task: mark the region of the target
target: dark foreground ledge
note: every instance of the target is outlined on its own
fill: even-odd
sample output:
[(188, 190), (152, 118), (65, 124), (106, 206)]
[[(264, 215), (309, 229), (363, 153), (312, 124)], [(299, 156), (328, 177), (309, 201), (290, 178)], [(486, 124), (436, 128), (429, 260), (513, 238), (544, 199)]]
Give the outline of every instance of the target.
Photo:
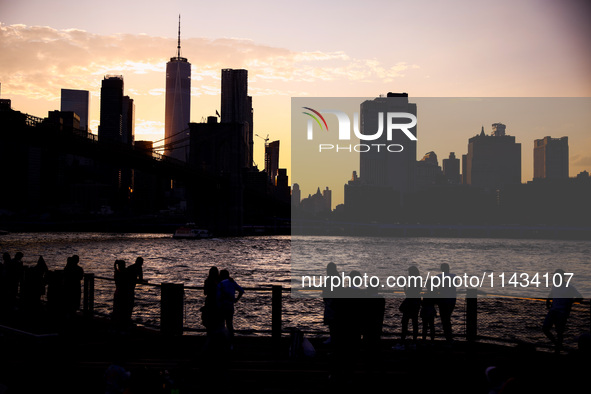
[(589, 387), (586, 378), (591, 360), (589, 354), (555, 354), (537, 351), (525, 345), (512, 347), (459, 341), (450, 346), (440, 341), (411, 350), (393, 351), (394, 340), (383, 340), (378, 353), (361, 352), (357, 357), (351, 353), (337, 356), (332, 348), (316, 338), (309, 339), (317, 352), (314, 357), (289, 357), (291, 341), (286, 333), (278, 344), (270, 337), (236, 337), (233, 351), (208, 351), (205, 335), (164, 336), (157, 332), (139, 327), (123, 333), (111, 330), (107, 321), (87, 321), (79, 317), (61, 326), (59, 333), (28, 334), (24, 331), (0, 330), (0, 384), (5, 386), (7, 394), (51, 392), (70, 393), (105, 393), (105, 372), (112, 363), (120, 363), (131, 375), (131, 393), (184, 393), (264, 393), (399, 392), (408, 390), (417, 393), (488, 393), (490, 388), (485, 375), (486, 367), (497, 366), (504, 370), (506, 377), (513, 377), (514, 393), (576, 392), (577, 387)]

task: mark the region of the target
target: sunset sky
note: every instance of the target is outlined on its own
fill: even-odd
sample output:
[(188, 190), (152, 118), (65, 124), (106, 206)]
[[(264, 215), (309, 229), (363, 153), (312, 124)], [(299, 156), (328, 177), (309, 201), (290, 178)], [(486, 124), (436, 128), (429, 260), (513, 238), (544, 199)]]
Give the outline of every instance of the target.
[[(105, 73), (124, 75), (125, 93), (136, 101), (136, 139), (159, 140), (164, 136), (164, 95), (166, 62), (175, 55), (178, 14), (182, 15), (182, 54), (192, 65), (192, 96), (191, 121), (198, 122), (220, 109), (220, 76), (222, 68), (244, 68), (249, 70), (249, 94), (253, 96), (255, 134), (281, 141), (281, 167), (290, 168), (290, 97), (295, 96), (343, 97), (373, 97), (390, 92), (407, 92), (411, 97), (591, 97), (591, 5), (585, 0), (407, 1), (251, 1), (229, 0), (222, 2), (178, 1), (101, 1), (67, 0), (56, 3), (39, 0), (0, 1), (0, 69), (1, 97), (12, 99), (12, 108), (44, 118), (50, 110), (59, 109), (60, 88), (91, 90), (91, 129), (96, 133), (99, 118), (100, 84)], [(454, 150), (458, 156), (467, 152), (467, 140), (478, 132), (483, 124), (488, 132), (492, 122), (504, 122), (502, 118), (486, 119), (461, 129), (447, 130), (420, 129), (418, 160), (428, 151), (435, 151), (441, 160)], [(570, 136), (570, 176), (591, 168), (591, 130), (572, 132), (566, 129), (550, 133), (552, 137)], [(507, 123), (507, 131), (522, 143), (522, 181), (531, 181), (533, 138), (520, 138), (520, 132)], [(263, 138), (255, 138), (255, 162), (263, 169)], [(327, 185), (307, 185), (303, 195), (310, 193)], [(449, 133), (444, 142), (430, 136), (443, 132)]]

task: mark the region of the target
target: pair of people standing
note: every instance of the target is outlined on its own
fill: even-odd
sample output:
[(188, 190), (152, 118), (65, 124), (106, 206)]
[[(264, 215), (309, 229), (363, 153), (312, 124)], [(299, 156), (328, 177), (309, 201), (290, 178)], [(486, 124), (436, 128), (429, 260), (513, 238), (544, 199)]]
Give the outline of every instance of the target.
[(229, 271), (224, 269), (220, 271), (214, 265), (210, 270), (204, 284), (205, 304), (201, 309), (202, 313), (202, 321), (207, 330), (207, 334), (210, 336), (226, 329), (231, 342), (234, 335), (233, 317), (234, 315), (234, 304), (238, 302), (244, 293), (244, 289), (233, 280), (229, 275)]
[(133, 265), (126, 267), (125, 260), (116, 260), (114, 264), (114, 278), (116, 287), (114, 296), (113, 313), (112, 317), (116, 325), (122, 328), (127, 328), (131, 323), (131, 318), (134, 305), (135, 293), (135, 288), (138, 283), (144, 283), (143, 274), (143, 263), (144, 261), (142, 257), (138, 257)]
[[(453, 334), (452, 330), (451, 317), (455, 308), (457, 293), (456, 287), (452, 284), (455, 274), (451, 274), (449, 264), (443, 262), (440, 267), (442, 273), (438, 275), (440, 286), (432, 288), (432, 282), (426, 283), (426, 290), (421, 302), (422, 280), (413, 281), (413, 286), (407, 286), (405, 289), (405, 298), (400, 307), (402, 314), (402, 331), (401, 340), (404, 343), (408, 334), (408, 323), (412, 320), (413, 330), (413, 343), (417, 340), (419, 328), (418, 317), (421, 316), (423, 324), (422, 336), (425, 341), (428, 333), (433, 341), (435, 335), (434, 322), (436, 314), (435, 306), (439, 306), (439, 312), (442, 326), (445, 338), (448, 343), (452, 342)], [(416, 266), (411, 266), (408, 270), (409, 278), (414, 277), (419, 278), (420, 272)]]

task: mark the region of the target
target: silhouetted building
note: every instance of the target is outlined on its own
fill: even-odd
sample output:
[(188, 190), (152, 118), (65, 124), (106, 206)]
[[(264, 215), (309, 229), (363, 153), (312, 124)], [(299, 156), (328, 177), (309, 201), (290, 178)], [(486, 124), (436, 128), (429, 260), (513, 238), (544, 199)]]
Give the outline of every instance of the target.
[(189, 144), (188, 131), (190, 119), (191, 89), (191, 65), (186, 58), (181, 57), (180, 34), (180, 15), (178, 37), (177, 56), (170, 59), (166, 66), (166, 88), (165, 111), (165, 146), (164, 155), (183, 161), (188, 161), (189, 153)]
[(449, 158), (442, 160), (443, 168), (443, 172), (445, 176), (450, 184), (461, 184), (460, 169), (460, 160), (456, 157), (454, 152), (450, 152)]
[[(414, 188), (416, 157), (416, 141), (411, 141), (401, 130), (394, 130), (392, 134), (392, 140), (387, 140), (386, 122), (384, 119), (384, 131), (380, 138), (370, 142), (374, 144), (398, 144), (404, 147), (401, 152), (389, 152), (385, 149), (379, 150), (375, 149), (360, 153), (360, 177), (363, 184), (375, 186), (390, 187), (402, 193), (412, 192)], [(387, 97), (380, 97), (370, 101), (366, 101), (361, 104), (361, 112), (360, 117), (361, 125), (360, 130), (362, 134), (369, 135), (375, 134), (378, 129), (378, 113), (382, 112), (384, 117), (389, 112), (395, 112), (410, 113), (416, 116), (417, 112), (417, 105), (409, 102), (407, 93), (388, 93)], [(409, 119), (394, 119), (394, 123), (409, 123)], [(408, 130), (416, 137), (417, 135), (416, 126)]]
[(482, 188), (489, 191), (496, 190), (506, 185), (517, 184), (521, 183), (521, 144), (515, 142), (515, 137), (511, 136), (505, 134), (505, 125), (496, 122), (493, 126), (493, 131), (492, 135), (485, 135), (483, 127), (480, 134), (469, 139), (467, 159), (466, 162), (466, 180), (468, 184)]
[[(133, 186), (132, 199), (134, 211), (141, 214), (157, 212), (166, 207), (165, 192), (170, 184), (170, 180), (163, 176), (141, 170), (135, 169), (133, 173)], [(153, 141), (134, 141), (134, 149), (143, 153), (148, 156), (153, 156)]]
[(98, 137), (100, 141), (106, 141), (123, 142), (123, 129), (122, 125), (123, 117), (123, 100), (124, 82), (122, 76), (112, 75), (106, 75), (102, 81), (100, 105), (100, 123), (98, 131)]
[(327, 210), (330, 211), (332, 210), (332, 192), (327, 186), (326, 188), (322, 193), (326, 206)]
[(90, 92), (86, 90), (65, 89), (61, 89), (61, 102), (60, 111), (71, 111), (77, 114), (80, 119), (80, 129), (84, 131), (89, 131), (89, 119), (90, 97)]
[(48, 122), (57, 127), (62, 131), (72, 132), (80, 130), (80, 118), (76, 112), (70, 111), (48, 111)]
[(306, 198), (302, 199), (300, 204), (302, 212), (313, 215), (320, 215), (329, 214), (331, 211), (330, 205), (331, 203), (331, 192), (327, 187), (324, 192), (321, 193), (319, 186), (317, 191), (314, 195), (310, 195)]
[(351, 179), (344, 186), (344, 213), (348, 220), (367, 222), (374, 221), (382, 221), (389, 222), (395, 220), (400, 213), (401, 209), (401, 193), (388, 186), (370, 185), (364, 184), (355, 171), (353, 171)]
[(277, 177), (279, 166), (279, 140), (271, 142), (265, 145), (265, 169), (272, 183), (275, 184), (275, 178)]
[(276, 199), (289, 203), (290, 197), (290, 193), (287, 173), (287, 169), (278, 169), (278, 173), (275, 180), (275, 195)]
[(534, 179), (539, 178), (564, 179), (569, 178), (569, 156), (568, 137), (556, 138), (552, 138), (548, 136), (542, 139), (538, 139), (534, 141)]
[(463, 154), (462, 156), (462, 160), (461, 164), (462, 168), (461, 175), (461, 183), (465, 185), (469, 184), (468, 183), (467, 176), (467, 172), (468, 156), (467, 154)]
[(437, 155), (431, 151), (426, 154), (421, 160), (416, 163), (416, 169), (415, 190), (418, 191), (427, 190), (435, 186), (445, 184), (446, 180), (438, 163)]
[(192, 200), (195, 205), (192, 209), (200, 222), (218, 234), (225, 231), (235, 234), (240, 233), (243, 223), (244, 158), (246, 150), (246, 142), (243, 138), (244, 128), (248, 126), (243, 123), (190, 123), (190, 151), (189, 162), (191, 166), (219, 180), (219, 185), (216, 190), (192, 190)]
[(571, 178), (535, 178), (525, 184), (514, 185), (503, 190), (501, 194), (500, 213), (506, 222), (525, 224), (550, 225), (578, 225), (587, 226), (591, 221), (591, 183), (588, 174)]
[(294, 183), (291, 192), (291, 202), (292, 208), (296, 208), (295, 209), (299, 208), (301, 199), (301, 191), (299, 185), (300, 184)]
[(244, 125), (242, 139), (243, 137), (246, 148), (243, 167), (248, 168), (252, 167), (253, 159), (253, 117), (252, 98), (248, 96), (248, 74), (247, 70), (241, 69), (222, 69), (221, 94), (221, 123), (236, 123)]
[(133, 145), (134, 141), (135, 133), (135, 107), (134, 100), (128, 96), (124, 96), (122, 100), (122, 142), (128, 145)]
[[(386, 97), (380, 97), (362, 102), (360, 106), (360, 134), (371, 136), (381, 131), (381, 135), (375, 139), (361, 142), (372, 145), (373, 149), (360, 151), (360, 172), (359, 177), (354, 173), (353, 178), (345, 187), (345, 213), (351, 220), (374, 221), (391, 221), (396, 220), (402, 209), (405, 195), (415, 190), (416, 168), (416, 141), (410, 139), (401, 129), (395, 129), (388, 132), (388, 112), (407, 113), (416, 116), (417, 110), (416, 104), (409, 102), (407, 93), (388, 93)], [(411, 120), (406, 117), (392, 119), (393, 124), (409, 124)], [(418, 135), (416, 126), (407, 129), (414, 136)], [(391, 145), (395, 149), (388, 149)]]
[[(124, 82), (122, 76), (112, 75), (106, 75), (102, 82), (101, 94), (100, 123), (98, 133), (99, 142), (106, 142), (119, 143), (131, 146), (133, 145), (134, 132), (134, 107), (133, 100), (124, 95)], [(119, 209), (125, 206), (129, 203), (133, 186), (133, 170), (128, 167), (112, 166), (104, 162), (101, 166), (101, 172), (103, 176), (103, 182), (112, 189), (112, 197), (110, 200), (115, 208)]]

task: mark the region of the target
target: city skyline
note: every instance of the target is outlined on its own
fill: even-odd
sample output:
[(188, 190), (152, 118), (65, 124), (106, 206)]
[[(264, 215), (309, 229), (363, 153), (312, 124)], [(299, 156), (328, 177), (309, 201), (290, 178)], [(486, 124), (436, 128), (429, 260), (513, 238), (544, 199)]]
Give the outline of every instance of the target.
[[(391, 30), (384, 12), (369, 21), (357, 17), (361, 5), (346, 2), (340, 18), (324, 18), (321, 30), (304, 27), (319, 21), (320, 15), (330, 15), (331, 4), (317, 4), (318, 14), (310, 15), (287, 5), (257, 3), (253, 5), (227, 4), (223, 15), (217, 5), (207, 5), (208, 18), (199, 18), (191, 5), (177, 1), (178, 11), (170, 6), (143, 11), (131, 20), (116, 15), (108, 21), (99, 17), (110, 8), (106, 4), (90, 19), (73, 17), (80, 4), (54, 12), (26, 12), (32, 4), (5, 4), (1, 6), (0, 45), (5, 56), (0, 65), (1, 98), (10, 98), (15, 109), (38, 116), (58, 108), (61, 88), (91, 91), (90, 127), (95, 134), (98, 129), (100, 80), (107, 74), (124, 75), (127, 92), (134, 98), (136, 107), (136, 139), (157, 141), (164, 137), (164, 77), (166, 61), (175, 54), (178, 12), (183, 13), (183, 56), (192, 59), (192, 122), (199, 122), (219, 110), (221, 69), (226, 68), (247, 69), (249, 73), (249, 94), (253, 96), (255, 133), (283, 141), (280, 167), (290, 169), (289, 100), (291, 96), (341, 96), (376, 97), (389, 91), (406, 91), (410, 97), (567, 96), (587, 97), (591, 95), (591, 54), (586, 25), (574, 16), (584, 14), (577, 3), (524, 2), (517, 6), (506, 2), (484, 3), (480, 5), (457, 1), (445, 5), (422, 2), (415, 5), (369, 2), (363, 6), (370, 10), (372, 6), (394, 11), (399, 8), (413, 15)], [(522, 139), (509, 120), (499, 116), (492, 119), (482, 119), (468, 127), (450, 131), (446, 141), (439, 141), (440, 130), (421, 127), (417, 156), (433, 150), (443, 159), (449, 152), (464, 153), (467, 139), (477, 133), (481, 126), (503, 121), (523, 145), (522, 182), (533, 179), (533, 166), (529, 146), (534, 142)], [(570, 176), (591, 167), (591, 138), (588, 133), (573, 135), (568, 130), (538, 134), (535, 138), (568, 136), (571, 143)], [(255, 10), (266, 5), (272, 11), (290, 11), (290, 21), (280, 18), (270, 19), (263, 27)], [(261, 170), (264, 166), (264, 143), (255, 141), (254, 160)], [(127, 5), (118, 4), (124, 16)], [(248, 14), (247, 22), (238, 20)], [(499, 30), (499, 20), (506, 22)]]
[[(487, 136), (493, 134), (493, 124), (501, 123), (506, 126), (506, 133), (514, 137), (516, 142), (521, 145), (521, 182), (525, 183), (533, 179), (533, 164), (534, 141), (549, 136), (557, 139), (568, 135), (571, 164), (573, 160), (572, 151), (577, 148), (570, 133), (558, 135), (560, 130), (567, 128), (575, 135), (586, 135), (591, 124), (591, 98), (453, 98), (413, 97), (409, 95), (408, 101), (417, 104), (417, 140), (416, 161), (428, 152), (435, 152), (439, 158), (439, 166), (443, 166), (441, 161), (453, 151), (459, 159), (468, 152), (469, 140), (484, 131)], [(327, 185), (333, 192), (333, 208), (344, 201), (344, 187), (354, 170), (360, 177), (360, 153), (337, 152), (333, 150), (318, 152), (318, 143), (337, 144), (335, 134), (317, 132), (314, 136), (314, 144), (309, 144), (304, 137), (308, 116), (296, 110), (304, 106), (318, 109), (335, 108), (346, 111), (353, 120), (352, 112), (360, 112), (359, 103), (375, 98), (296, 98), (292, 104), (292, 130), (301, 130), (292, 136), (292, 146), (303, 154), (292, 156), (291, 183), (298, 183), (303, 197), (314, 194), (319, 186), (323, 190)], [(448, 144), (449, 130), (468, 130), (460, 141), (454, 141), (449, 151), (431, 148)], [(329, 114), (325, 116), (329, 130), (337, 130), (336, 116)], [(588, 165), (575, 173), (571, 165), (570, 172), (572, 178), (582, 171), (591, 172)], [(341, 145), (358, 144), (359, 140), (353, 137), (350, 141), (342, 141)], [(438, 130), (426, 137), (428, 131)], [(402, 153), (388, 153), (393, 156)]]

